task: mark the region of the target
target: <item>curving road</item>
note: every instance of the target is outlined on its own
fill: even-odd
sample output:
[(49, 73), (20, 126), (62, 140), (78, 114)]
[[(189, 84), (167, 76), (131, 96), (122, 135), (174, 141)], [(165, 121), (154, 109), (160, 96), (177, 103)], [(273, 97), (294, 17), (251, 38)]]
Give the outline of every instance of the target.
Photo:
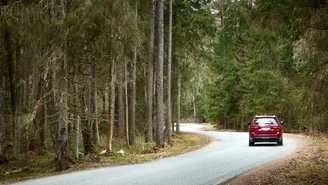
[(197, 124), (181, 124), (181, 130), (185, 132), (193, 132), (210, 136), (213, 138), (213, 141), (209, 146), (197, 151), (148, 163), (125, 166), (111, 167), (72, 173), (23, 182), (17, 184), (32, 185), (43, 185), (47, 184), (56, 185), (124, 185), (199, 185), (209, 185), (218, 184), (233, 177), (282, 157), (292, 152), (297, 146), (297, 142), (289, 138), (285, 137), (283, 146), (278, 146), (270, 144), (259, 145), (252, 147), (248, 146), (248, 133), (220, 132), (200, 131), (201, 125)]

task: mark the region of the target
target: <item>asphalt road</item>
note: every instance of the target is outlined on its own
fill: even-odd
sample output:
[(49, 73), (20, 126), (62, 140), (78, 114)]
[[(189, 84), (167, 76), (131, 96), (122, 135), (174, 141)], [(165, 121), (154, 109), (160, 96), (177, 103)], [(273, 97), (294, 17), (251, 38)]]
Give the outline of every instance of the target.
[(283, 146), (277, 146), (274, 144), (263, 144), (252, 147), (248, 146), (248, 133), (200, 131), (201, 125), (193, 124), (181, 124), (181, 130), (187, 132), (193, 132), (208, 135), (212, 137), (214, 141), (209, 146), (197, 151), (148, 163), (124, 166), (110, 167), (67, 174), (44, 178), (23, 182), (17, 184), (32, 185), (43, 185), (47, 184), (56, 185), (145, 185), (211, 185), (218, 184), (242, 173), (283, 157), (293, 151), (297, 146), (297, 142), (289, 138), (285, 137)]

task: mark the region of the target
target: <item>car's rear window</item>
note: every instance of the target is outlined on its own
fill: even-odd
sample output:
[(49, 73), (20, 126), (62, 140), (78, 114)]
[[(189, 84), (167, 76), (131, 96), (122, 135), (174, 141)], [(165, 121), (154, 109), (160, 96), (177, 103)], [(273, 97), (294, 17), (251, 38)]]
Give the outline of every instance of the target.
[(273, 124), (277, 124), (276, 120), (273, 118), (255, 118), (254, 123), (257, 124), (262, 125)]

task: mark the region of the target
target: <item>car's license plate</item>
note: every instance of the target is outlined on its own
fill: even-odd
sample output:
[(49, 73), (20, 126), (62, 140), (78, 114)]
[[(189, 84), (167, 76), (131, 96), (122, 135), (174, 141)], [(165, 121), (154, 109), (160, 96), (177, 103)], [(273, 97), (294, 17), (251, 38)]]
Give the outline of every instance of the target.
[(266, 131), (270, 130), (270, 128), (261, 128), (262, 131)]

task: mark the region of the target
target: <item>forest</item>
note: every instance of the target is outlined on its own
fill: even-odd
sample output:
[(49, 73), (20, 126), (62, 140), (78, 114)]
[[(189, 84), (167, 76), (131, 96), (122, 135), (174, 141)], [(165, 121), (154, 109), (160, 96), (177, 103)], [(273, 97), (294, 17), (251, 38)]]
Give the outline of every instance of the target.
[(0, 165), (15, 160), (20, 160), (22, 155), (31, 151), (41, 155), (45, 152), (55, 153), (56, 170), (66, 170), (69, 166), (69, 157), (78, 158), (80, 152), (85, 154), (98, 152), (99, 148), (106, 148), (106, 152), (111, 153), (113, 144), (120, 142), (132, 147), (140, 137), (145, 142), (155, 142), (157, 147), (164, 147), (164, 143), (171, 144), (172, 132), (180, 132), (180, 122), (206, 122), (214, 124), (219, 128), (247, 131), (247, 121), (257, 114), (275, 114), (287, 123), (285, 127), (285, 132), (299, 132), (306, 129), (312, 134), (328, 132), (328, 98), (328, 1), (322, 0), (107, 0), (1, 0), (0, 5)]

